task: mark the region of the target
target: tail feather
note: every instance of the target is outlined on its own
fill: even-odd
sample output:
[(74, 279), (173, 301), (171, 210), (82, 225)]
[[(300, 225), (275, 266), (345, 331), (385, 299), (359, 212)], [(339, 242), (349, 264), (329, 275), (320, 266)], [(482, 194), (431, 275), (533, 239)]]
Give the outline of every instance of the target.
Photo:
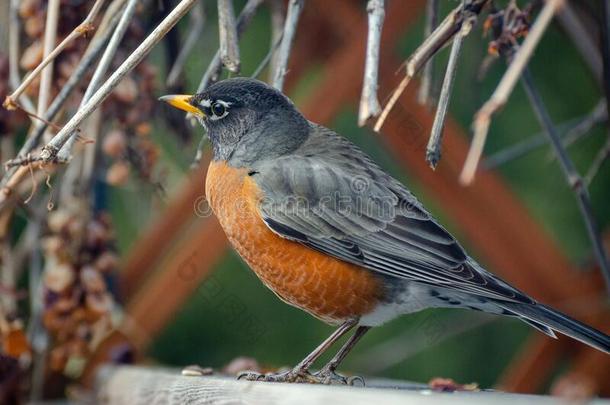
[(610, 354), (610, 337), (602, 332), (597, 330), (551, 308), (541, 304), (528, 304), (505, 302), (497, 303), (507, 310), (514, 313), (519, 316), (527, 323), (548, 334), (543, 328), (540, 328), (541, 325), (573, 338), (606, 353)]
[(556, 335), (552, 329), (546, 325), (532, 320), (528, 318), (526, 318), (520, 315), (517, 315), (518, 318), (524, 322), (543, 333), (552, 338), (557, 339)]

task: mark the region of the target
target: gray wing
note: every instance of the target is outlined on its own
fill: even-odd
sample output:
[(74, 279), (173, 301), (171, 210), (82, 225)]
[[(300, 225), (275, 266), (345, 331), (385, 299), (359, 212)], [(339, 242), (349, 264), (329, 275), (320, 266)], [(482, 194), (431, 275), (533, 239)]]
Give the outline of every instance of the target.
[(267, 226), (277, 234), (350, 263), (356, 264), (384, 275), (458, 290), (496, 299), (532, 303), (531, 299), (483, 269), (470, 258), (454, 238), (430, 216), (420, 203), (405, 187), (382, 170), (366, 155), (346, 139), (321, 126), (313, 126), (312, 135), (294, 154), (258, 164), (251, 174), (265, 195), (260, 204), (260, 213)]

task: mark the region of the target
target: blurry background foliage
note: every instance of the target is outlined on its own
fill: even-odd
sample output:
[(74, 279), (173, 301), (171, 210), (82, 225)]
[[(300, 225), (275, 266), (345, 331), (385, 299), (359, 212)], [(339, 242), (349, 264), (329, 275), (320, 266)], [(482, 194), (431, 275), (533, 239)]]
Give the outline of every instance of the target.
[[(203, 284), (152, 347), (149, 354), (160, 362), (181, 366), (192, 363), (220, 367), (236, 355), (254, 356), (265, 366), (293, 365), (330, 333), (330, 328), (303, 312), (281, 302), (270, 290), (266, 289), (232, 250), (218, 265), (213, 276), (213, 287)], [(371, 332), (347, 359), (343, 368), (365, 373), (367, 368), (365, 355), (377, 344), (400, 335), (405, 338), (395, 348), (397, 358), (400, 352), (409, 353), (413, 340), (427, 344), (401, 362), (377, 372), (382, 376), (423, 381), (439, 375), (450, 376), (458, 381), (477, 381), (483, 386), (491, 386), (529, 333), (534, 333), (524, 323), (499, 317), (484, 326), (437, 343), (439, 337), (457, 325), (483, 319), (485, 315), (457, 310), (433, 310), (403, 317)], [(572, 192), (567, 185), (556, 161), (551, 158), (550, 148), (546, 146), (500, 167), (500, 172), (531, 212), (573, 261), (584, 264), (590, 261), (590, 244)], [(593, 108), (602, 95), (590, 73), (570, 41), (554, 22), (542, 40), (530, 64), (537, 85), (556, 124), (585, 115)], [(476, 30), (466, 40), (459, 64), (450, 111), (455, 120), (464, 128), (469, 128), (474, 114), (495, 88), (504, 70), (504, 63), (496, 62), (486, 77), (480, 83), (476, 76), (488, 43)], [(347, 105), (330, 126), (360, 146), (385, 168), (410, 187), (427, 206), (453, 233), (457, 231), (439, 208), (440, 203), (429, 200), (416, 179), (400, 170), (370, 129), (357, 127), (357, 104)], [(485, 151), (486, 156), (540, 132), (540, 128), (522, 89), (518, 85), (508, 103), (493, 120)], [(120, 188), (112, 190), (110, 201), (121, 250), (126, 251), (158, 211), (150, 205), (151, 196)], [(184, 175), (195, 152), (195, 143), (186, 151), (172, 132), (160, 120), (154, 124), (153, 137), (162, 147), (165, 165), (169, 169), (164, 183), (169, 193)], [(242, 70), (244, 75), (252, 73), (267, 51), (270, 36), (268, 11), (262, 7), (241, 42)], [(201, 75), (218, 46), (215, 7), (208, 7), (205, 29), (200, 42), (186, 64), (187, 91), (196, 88)], [(605, 164), (590, 187), (593, 207), (601, 229), (606, 229), (610, 216), (610, 165)], [(593, 133), (570, 148), (570, 154), (580, 172), (584, 172), (605, 141), (605, 130), (598, 125)], [(403, 37), (396, 50), (396, 54), (406, 59), (423, 38), (423, 16)], [(290, 95), (297, 104), (317, 86), (319, 67), (313, 66), (302, 78)], [(441, 16), (455, 6), (456, 1), (444, 1)], [(162, 53), (158, 49), (152, 60), (162, 69)], [(250, 323), (253, 319), (261, 324), (253, 337)], [(440, 54), (439, 67), (444, 66), (448, 53), (447, 49)], [(297, 35), (307, 35), (307, 27), (301, 26)], [(465, 246), (476, 258), (476, 249)], [(184, 20), (178, 28), (184, 30), (187, 24)], [(378, 370), (378, 365), (369, 364), (371, 370)]]

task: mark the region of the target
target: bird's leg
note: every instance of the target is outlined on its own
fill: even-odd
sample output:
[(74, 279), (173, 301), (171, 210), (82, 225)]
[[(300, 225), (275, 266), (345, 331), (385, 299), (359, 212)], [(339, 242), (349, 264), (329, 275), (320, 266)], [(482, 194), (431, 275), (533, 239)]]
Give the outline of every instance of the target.
[(319, 382), (317, 378), (310, 374), (308, 370), (315, 360), (316, 360), (334, 343), (353, 328), (358, 320), (349, 320), (344, 323), (338, 328), (325, 340), (315, 349), (292, 369), (288, 371), (279, 373), (271, 373), (263, 374), (250, 371), (243, 372), (238, 375), (238, 379), (254, 380), (259, 381), (290, 382), (308, 382), (312, 383)]
[(336, 383), (353, 385), (356, 381), (360, 381), (364, 386), (364, 381), (362, 377), (358, 376), (355, 376), (347, 378), (335, 372), (339, 365), (356, 344), (370, 328), (369, 326), (359, 326), (350, 338), (335, 355), (321, 370), (314, 374), (314, 377), (321, 380), (319, 381), (326, 384)]

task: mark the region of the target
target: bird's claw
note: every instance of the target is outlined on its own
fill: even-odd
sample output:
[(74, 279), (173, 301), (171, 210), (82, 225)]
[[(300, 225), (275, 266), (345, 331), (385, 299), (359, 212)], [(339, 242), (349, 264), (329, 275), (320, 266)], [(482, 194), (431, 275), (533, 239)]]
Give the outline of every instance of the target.
[(346, 377), (340, 374), (336, 373), (334, 369), (326, 367), (313, 374), (311, 374), (308, 370), (300, 368), (296, 368), (275, 373), (261, 373), (253, 371), (245, 371), (238, 374), (237, 379), (239, 380), (275, 382), (302, 383), (334, 385), (348, 385), (352, 386), (357, 385), (365, 386), (364, 378), (357, 376)]
[(244, 371), (237, 376), (238, 380), (242, 379), (250, 381), (282, 382), (297, 383), (315, 383), (314, 376), (304, 369), (295, 368), (290, 370), (276, 373), (260, 373), (252, 371)]
[(352, 386), (359, 385), (364, 386), (366, 381), (360, 376), (354, 376), (346, 377), (342, 375), (335, 372), (335, 370), (328, 367), (325, 367), (312, 375), (316, 379), (318, 383), (329, 385), (348, 385)]

